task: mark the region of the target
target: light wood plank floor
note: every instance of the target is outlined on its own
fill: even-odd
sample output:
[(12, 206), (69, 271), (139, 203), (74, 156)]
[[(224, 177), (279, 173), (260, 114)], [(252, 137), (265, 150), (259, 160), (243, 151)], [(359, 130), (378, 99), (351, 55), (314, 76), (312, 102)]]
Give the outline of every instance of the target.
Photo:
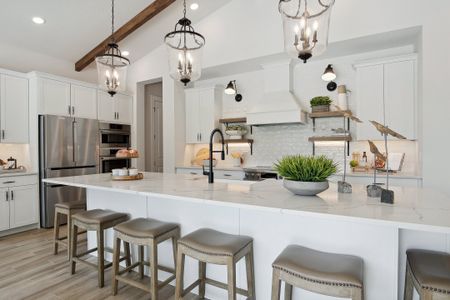
[[(138, 289), (119, 283), (119, 291), (116, 297), (111, 295), (111, 269), (107, 270), (105, 276), (105, 287), (101, 289), (97, 287), (97, 271), (83, 264), (77, 264), (77, 271), (75, 275), (70, 274), (69, 263), (66, 258), (66, 249), (61, 245), (59, 255), (53, 255), (53, 249), (52, 230), (40, 229), (0, 238), (0, 299), (44, 299), (48, 300), (65, 299), (109, 299), (113, 300), (130, 299), (150, 299), (150, 295)], [(158, 293), (161, 300), (173, 300), (174, 289), (172, 286), (167, 286)], [(191, 295), (186, 299), (198, 299)], [(65, 234), (64, 229), (61, 234)], [(148, 282), (148, 278), (143, 280)]]

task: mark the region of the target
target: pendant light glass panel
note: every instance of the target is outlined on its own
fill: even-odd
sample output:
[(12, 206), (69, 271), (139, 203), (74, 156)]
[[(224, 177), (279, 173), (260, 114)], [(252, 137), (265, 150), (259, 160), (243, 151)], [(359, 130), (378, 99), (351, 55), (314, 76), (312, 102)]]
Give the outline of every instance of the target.
[(312, 57), (320, 55), (327, 49), (328, 43), (329, 26), (331, 10), (335, 0), (284, 0), (280, 0), (279, 5), (279, 10), (282, 16), (284, 36), (284, 44), (285, 50), (291, 57), (300, 59), (305, 62)]
[(116, 44), (110, 44), (108, 49), (105, 54), (96, 57), (96, 61), (98, 77), (98, 81), (101, 88), (106, 90), (111, 96), (118, 92), (122, 92), (126, 90), (126, 86), (127, 68), (129, 64), (129, 60), (121, 55), (119, 50)]

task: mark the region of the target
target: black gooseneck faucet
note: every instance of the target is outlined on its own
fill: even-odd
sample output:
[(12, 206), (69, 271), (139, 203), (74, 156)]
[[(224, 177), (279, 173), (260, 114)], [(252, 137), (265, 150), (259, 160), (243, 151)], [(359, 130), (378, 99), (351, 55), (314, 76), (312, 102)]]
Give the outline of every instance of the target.
[[(212, 131), (210, 136), (209, 151), (209, 172), (206, 172), (204, 166), (203, 167), (203, 173), (204, 175), (208, 175), (208, 182), (210, 183), (214, 183), (213, 162), (213, 153), (221, 153), (221, 160), (225, 160), (225, 143), (224, 136), (221, 130), (217, 128)], [(213, 150), (213, 140), (215, 133), (219, 133), (221, 137), (222, 149), (223, 150)]]

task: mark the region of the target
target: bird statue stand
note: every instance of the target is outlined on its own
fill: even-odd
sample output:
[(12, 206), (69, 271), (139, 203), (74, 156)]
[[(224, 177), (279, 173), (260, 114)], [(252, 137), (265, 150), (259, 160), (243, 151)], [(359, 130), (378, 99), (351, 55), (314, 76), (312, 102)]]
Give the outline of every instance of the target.
[(370, 152), (374, 154), (374, 168), (373, 179), (373, 183), (369, 185), (367, 185), (366, 189), (368, 197), (377, 198), (381, 197), (382, 190), (381, 186), (377, 182), (377, 172), (376, 163), (377, 159), (379, 159), (385, 162), (385, 156), (381, 153), (373, 142), (369, 140), (368, 142), (370, 147)]

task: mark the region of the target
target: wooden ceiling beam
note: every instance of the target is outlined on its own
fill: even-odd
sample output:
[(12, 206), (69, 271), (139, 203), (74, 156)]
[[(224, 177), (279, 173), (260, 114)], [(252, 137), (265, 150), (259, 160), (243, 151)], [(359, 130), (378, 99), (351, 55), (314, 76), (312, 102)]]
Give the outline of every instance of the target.
[[(176, 0), (155, 0), (148, 6), (138, 14), (125, 24), (117, 30), (114, 34), (114, 38), (117, 43), (121, 41), (148, 21), (164, 10), (166, 8)], [(82, 71), (86, 67), (95, 60), (96, 56), (101, 54), (105, 51), (108, 44), (111, 40), (111, 35), (110, 35), (93, 49), (85, 55), (79, 60), (75, 64), (75, 70), (78, 72)]]

